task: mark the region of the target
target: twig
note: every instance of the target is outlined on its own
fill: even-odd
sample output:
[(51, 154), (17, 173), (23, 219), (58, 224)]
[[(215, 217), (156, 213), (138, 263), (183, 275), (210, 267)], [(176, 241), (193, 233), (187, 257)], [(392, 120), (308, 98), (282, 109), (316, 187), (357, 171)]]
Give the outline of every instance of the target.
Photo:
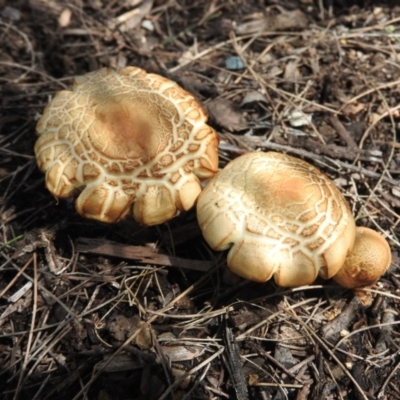
[(99, 239), (79, 238), (76, 247), (76, 251), (83, 253), (91, 253), (105, 255), (124, 259), (135, 260), (145, 264), (149, 264), (183, 268), (204, 272), (210, 270), (214, 265), (210, 262), (199, 260), (186, 259), (182, 258), (158, 253), (157, 250), (149, 247), (125, 245), (107, 240)]
[(377, 396), (377, 399), (382, 399), (384, 396), (385, 391), (386, 387), (392, 378), (395, 373), (396, 373), (400, 366), (400, 360), (396, 365), (391, 371), (390, 373), (385, 380)]
[(336, 130), (337, 132), (350, 148), (357, 148), (357, 144), (354, 139), (339, 120), (336, 115), (329, 116), (329, 120)]
[(226, 326), (225, 331), (224, 339), (225, 347), (225, 352), (223, 357), (234, 387), (237, 396), (237, 400), (248, 400), (249, 398), (246, 381), (244, 377), (243, 372), (242, 366), (240, 358), (239, 347), (235, 337), (232, 332), (232, 329)]
[[(128, 345), (140, 334), (146, 325), (143, 324), (117, 349), (109, 359), (102, 364), (102, 368), (93, 373), (92, 377), (81, 389), (75, 396), (72, 400), (78, 400), (82, 394), (86, 392), (97, 379), (101, 374), (104, 368), (112, 362), (125, 348)], [(170, 301), (167, 305), (160, 310), (160, 312), (164, 312), (179, 301), (182, 298), (188, 295), (193, 289), (201, 284), (208, 279), (208, 274), (206, 274), (201, 278), (194, 284), (190, 286), (178, 296)], [(154, 322), (158, 317), (158, 315), (154, 315), (147, 320), (147, 326)], [(223, 352), (223, 348), (221, 348), (216, 356)], [(189, 374), (190, 370), (188, 373), (180, 377), (182, 379)], [(169, 388), (168, 390), (173, 390)]]
[(34, 273), (33, 282), (33, 299), (32, 316), (30, 330), (27, 343), (25, 350), (25, 354), (21, 369), (19, 378), (14, 398), (16, 400), (18, 399), (20, 391), (22, 390), (25, 372), (28, 364), (29, 355), (33, 339), (33, 333), (36, 321), (36, 317), (38, 296), (38, 282), (37, 259), (36, 251), (33, 255), (33, 269)]
[(306, 331), (317, 341), (320, 345), (335, 361), (339, 365), (342, 370), (348, 377), (354, 385), (359, 392), (360, 396), (365, 400), (369, 400), (362, 389), (352, 375), (333, 352), (332, 352), (328, 346), (310, 327), (303, 323), (303, 322), (293, 311), (291, 314), (302, 327)]

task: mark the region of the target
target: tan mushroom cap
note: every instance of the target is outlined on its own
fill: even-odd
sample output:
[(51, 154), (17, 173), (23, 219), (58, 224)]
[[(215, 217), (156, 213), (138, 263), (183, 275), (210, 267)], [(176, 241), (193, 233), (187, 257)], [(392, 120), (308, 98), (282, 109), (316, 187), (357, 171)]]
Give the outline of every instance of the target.
[(346, 200), (331, 180), (314, 167), (299, 159), (273, 152), (265, 153), (255, 152), (246, 154), (232, 161), (210, 181), (198, 198), (197, 209), (197, 217), (205, 239), (214, 250), (222, 250), (230, 248), (227, 261), (228, 265), (233, 272), (247, 279), (262, 282), (274, 277), (277, 284), (284, 287), (291, 287), (310, 284), (315, 280), (318, 274), (326, 279), (336, 274), (353, 247), (355, 235), (355, 224)]
[(192, 95), (180, 88), (175, 82), (135, 67), (128, 67), (116, 71), (106, 68), (75, 78), (72, 91), (60, 91), (46, 107), (36, 129), (39, 136), (35, 146), (35, 150), (38, 166), (46, 175), (46, 186), (56, 197), (67, 198), (80, 194), (76, 201), (76, 210), (83, 216), (106, 222), (116, 222), (131, 213), (136, 220), (145, 225), (160, 224), (174, 217), (178, 210), (188, 210), (193, 206), (201, 189), (200, 180), (211, 178), (218, 169), (218, 138), (216, 132), (206, 124), (207, 114)]
[(371, 285), (377, 281), (387, 270), (391, 263), (392, 257), (390, 247), (388, 243), (381, 234), (371, 229), (363, 227), (356, 227), (356, 237), (354, 247), (350, 255), (347, 257), (343, 266), (333, 278), (339, 284), (347, 288), (358, 288)]

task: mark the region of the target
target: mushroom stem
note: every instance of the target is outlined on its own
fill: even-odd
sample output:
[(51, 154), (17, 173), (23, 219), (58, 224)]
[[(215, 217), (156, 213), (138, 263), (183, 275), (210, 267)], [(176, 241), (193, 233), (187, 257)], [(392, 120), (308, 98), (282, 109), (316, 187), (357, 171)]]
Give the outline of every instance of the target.
[(355, 244), (351, 253), (346, 259), (344, 264), (337, 274), (332, 278), (342, 286), (348, 288), (358, 288), (368, 286), (374, 283), (386, 272), (390, 265), (392, 260), (391, 251), (388, 243), (382, 235), (369, 228), (361, 227), (356, 227), (356, 235)]

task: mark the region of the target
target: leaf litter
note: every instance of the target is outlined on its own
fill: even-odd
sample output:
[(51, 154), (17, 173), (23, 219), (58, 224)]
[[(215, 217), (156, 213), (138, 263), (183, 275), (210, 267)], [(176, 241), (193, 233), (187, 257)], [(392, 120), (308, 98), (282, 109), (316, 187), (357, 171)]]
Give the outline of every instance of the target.
[[(87, 399), (317, 399), (399, 399), (399, 300), (400, 280), (398, 268), (400, 192), (400, 148), (398, 141), (400, 110), (400, 9), (396, 2), (358, 2), (294, 0), (257, 2), (212, 0), (208, 2), (174, 1), (36, 1), (0, 4), (0, 94), (0, 399)], [(303, 158), (327, 173), (345, 194), (359, 225), (369, 226), (385, 235), (392, 246), (393, 262), (391, 269), (375, 286), (356, 295), (329, 282), (316, 281), (312, 286), (290, 289), (277, 288), (273, 282), (258, 284), (244, 281), (227, 272), (224, 255), (212, 252), (202, 239), (193, 212), (183, 214), (164, 226), (143, 228), (128, 220), (112, 226), (85, 220), (76, 215), (71, 201), (57, 201), (45, 190), (43, 177), (37, 170), (33, 153), (36, 122), (54, 92), (70, 87), (74, 76), (105, 66), (114, 68), (135, 65), (173, 79), (196, 96), (210, 111), (212, 124), (220, 133), (220, 167), (247, 150), (279, 151)], [(240, 68), (226, 68), (228, 59), (240, 60)]]

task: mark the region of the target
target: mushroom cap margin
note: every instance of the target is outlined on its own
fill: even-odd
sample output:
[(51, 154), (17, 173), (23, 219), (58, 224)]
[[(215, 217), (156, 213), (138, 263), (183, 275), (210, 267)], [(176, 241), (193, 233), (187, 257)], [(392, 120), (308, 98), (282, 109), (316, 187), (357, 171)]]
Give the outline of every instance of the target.
[[(206, 124), (207, 114), (192, 95), (180, 88), (175, 82), (135, 67), (127, 67), (119, 70), (105, 68), (75, 78), (72, 90), (58, 92), (47, 106), (37, 125), (38, 140), (35, 145), (35, 152), (39, 169), (46, 173), (46, 186), (53, 195), (60, 198), (77, 196), (76, 209), (83, 216), (106, 222), (116, 222), (131, 213), (138, 222), (147, 225), (162, 223), (176, 215), (179, 210), (188, 210), (195, 204), (197, 194), (201, 191), (200, 181), (212, 177), (218, 169), (218, 137), (215, 131)], [(138, 204), (141, 210), (135, 212), (133, 204)]]
[(224, 250), (229, 249), (227, 262), (230, 269), (244, 278), (260, 282), (264, 282), (273, 276), (279, 286), (290, 287), (311, 284), (316, 278), (318, 274), (327, 280), (336, 274), (343, 264), (346, 257), (353, 248), (355, 235), (355, 223), (346, 200), (331, 180), (314, 167), (299, 159), (279, 153), (270, 152), (266, 153), (255, 152), (243, 155), (232, 161), (210, 181), (199, 197), (197, 203), (197, 218), (205, 240), (214, 250)]

